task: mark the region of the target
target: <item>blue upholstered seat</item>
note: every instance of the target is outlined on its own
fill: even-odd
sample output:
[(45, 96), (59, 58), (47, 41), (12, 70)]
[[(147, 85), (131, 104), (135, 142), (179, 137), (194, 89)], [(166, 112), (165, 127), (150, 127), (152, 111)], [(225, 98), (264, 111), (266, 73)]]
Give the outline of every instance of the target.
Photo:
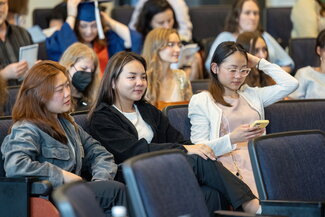
[(123, 174), (124, 174), (135, 215), (135, 217), (176, 217), (184, 215), (205, 217), (209, 216), (208, 210), (205, 203), (204, 198), (196, 178), (183, 153), (179, 151), (161, 151), (143, 154), (132, 158), (123, 163)]
[(190, 129), (191, 127), (190, 120), (188, 117), (188, 105), (173, 105), (165, 108), (164, 107), (163, 113), (168, 117), (170, 124), (182, 134), (185, 140), (190, 140)]
[(61, 217), (105, 217), (104, 213), (96, 200), (94, 193), (87, 187), (85, 183), (81, 182), (74, 182), (59, 187), (52, 193), (53, 200), (60, 213)]
[(281, 101), (277, 103), (271, 105), (265, 108), (265, 119), (271, 120), (266, 129), (267, 134), (279, 132), (291, 131), (298, 130), (311, 130), (315, 129), (325, 131), (325, 99), (307, 99), (303, 100), (291, 100)]
[[(291, 203), (290, 208), (285, 206), (280, 214), (287, 214), (294, 213), (288, 216), (321, 216), (324, 211), (325, 197), (325, 169), (324, 165), (325, 159), (325, 134), (321, 131), (293, 131), (291, 132), (279, 133), (263, 136), (253, 140), (249, 144), (249, 152), (257, 188), (261, 200), (277, 200), (293, 202), (294, 201), (303, 201), (292, 205)], [(279, 214), (272, 211), (276, 210), (273, 207), (270, 209), (273, 213), (266, 214)], [(266, 210), (271, 207), (267, 206)], [(284, 204), (278, 203), (282, 206)], [(310, 212), (316, 212), (313, 214)]]

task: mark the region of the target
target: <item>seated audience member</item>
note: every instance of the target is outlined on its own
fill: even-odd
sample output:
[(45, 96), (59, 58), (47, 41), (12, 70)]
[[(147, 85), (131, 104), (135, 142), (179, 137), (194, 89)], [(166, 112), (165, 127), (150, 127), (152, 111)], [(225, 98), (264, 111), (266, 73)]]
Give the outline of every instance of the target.
[(80, 3), (81, 0), (67, 0), (67, 17), (66, 22), (62, 25), (61, 29), (46, 39), (46, 45), (48, 58), (57, 62), (65, 50), (72, 44), (79, 41), (94, 49), (98, 56), (100, 64), (101, 71), (104, 71), (106, 65), (109, 57), (119, 51), (129, 49), (140, 54), (142, 46), (142, 39), (140, 34), (134, 31), (128, 29), (128, 27), (123, 24), (116, 21), (111, 18), (105, 13), (101, 11), (102, 22), (104, 29), (106, 39), (100, 40), (95, 15), (95, 7), (94, 2), (84, 2)]
[(210, 71), (210, 65), (213, 54), (216, 48), (221, 42), (228, 41), (236, 41), (239, 34), (243, 32), (256, 31), (260, 31), (267, 44), (269, 57), (270, 62), (274, 63), (282, 67), (286, 72), (290, 72), (294, 68), (294, 63), (292, 59), (271, 35), (265, 31), (262, 30), (260, 24), (260, 9), (257, 0), (236, 0), (233, 5), (231, 11), (228, 15), (225, 25), (225, 31), (219, 34), (215, 40), (212, 45), (205, 64), (207, 71)]
[[(191, 41), (192, 37), (192, 25), (189, 14), (189, 10), (184, 0), (176, 0), (178, 1), (171, 0), (167, 0), (168, 4), (169, 10), (165, 8), (161, 7), (154, 7), (150, 5), (158, 4), (153, 0), (139, 0), (135, 8), (130, 21), (129, 26), (132, 29), (136, 30), (141, 33), (145, 36), (154, 28), (158, 27), (171, 28), (177, 28), (182, 41)], [(159, 16), (154, 16), (157, 14)]]
[(26, 16), (28, 12), (28, 8), (29, 0), (8, 0), (9, 12), (8, 10), (7, 20), (10, 24), (19, 26), (24, 27), (26, 24)]
[(325, 2), (322, 0), (297, 0), (293, 6), (291, 12), (291, 19), (293, 26), (291, 33), (291, 38), (300, 38), (309, 37), (316, 38), (318, 34), (321, 30), (325, 29)]
[(90, 48), (86, 45), (80, 42), (76, 42), (69, 47), (63, 54), (60, 60), (60, 64), (67, 68), (69, 73), (72, 85), (71, 86), (71, 94), (75, 102), (74, 110), (87, 110), (95, 97), (95, 93), (98, 87), (99, 83), (99, 72), (98, 59), (96, 53)]
[(16, 79), (22, 78), (28, 69), (28, 65), (26, 61), (19, 61), (19, 51), (20, 47), (33, 44), (31, 37), (28, 32), (24, 29), (20, 27), (15, 25), (9, 24), (6, 20), (8, 13), (8, 0), (0, 0), (0, 14), (1, 12), (0, 19), (0, 45), (1, 43), (0, 50), (0, 76), (7, 81), (8, 85), (18, 85), (20, 82)]
[[(215, 161), (215, 157), (210, 147), (202, 144), (188, 145), (181, 141), (183, 140), (182, 135), (169, 124), (167, 117), (163, 116), (161, 112), (143, 99), (147, 88), (146, 61), (140, 56), (136, 54), (128, 52), (120, 52), (110, 59), (102, 80), (96, 100), (89, 114), (90, 133), (101, 142), (106, 149), (113, 153), (118, 164), (132, 157), (140, 154), (159, 150), (174, 149), (178, 149), (184, 151), (189, 162), (192, 167), (200, 185), (205, 185), (223, 194), (235, 209), (241, 207), (248, 212), (255, 213), (259, 206), (257, 200), (247, 186), (236, 177), (223, 167), (221, 163)], [(206, 202), (211, 205), (211, 212), (214, 212), (215, 200), (212, 198)]]
[(4, 139), (1, 149), (2, 155), (4, 159), (4, 167), (7, 177), (27, 176), (46, 177), (55, 188), (65, 183), (81, 180), (80, 173), (83, 166), (87, 166), (91, 168), (92, 182), (86, 183), (94, 192), (101, 206), (109, 217), (112, 206), (118, 204), (126, 206), (126, 198), (124, 185), (113, 180), (117, 170), (117, 166), (114, 162), (113, 155), (106, 150), (100, 143), (87, 134), (81, 127), (77, 125), (73, 119), (69, 114), (71, 107), (70, 84), (69, 76), (65, 68), (57, 63), (52, 61), (43, 61), (32, 67), (23, 82), (21, 87), (12, 113), (13, 125), (8, 136)]
[[(263, 37), (259, 32), (255, 31), (256, 32), (244, 32), (238, 35), (236, 42), (242, 45), (246, 52), (250, 53), (262, 59), (263, 58), (267, 60), (269, 59), (268, 54), (268, 49), (265, 41)], [(271, 85), (275, 84), (274, 80), (268, 75), (267, 75), (262, 71), (254, 67), (255, 68), (251, 68), (251, 70), (245, 80), (245, 83), (252, 87), (259, 86), (257, 87), (262, 87)]]
[(304, 99), (321, 98), (325, 98), (325, 29), (318, 34), (316, 41), (316, 45), (315, 50), (316, 54), (320, 57), (320, 66), (316, 67), (307, 66), (300, 69), (296, 72), (295, 77), (299, 82), (299, 86), (296, 91), (289, 95), (289, 98), (296, 99)]
[[(278, 65), (269, 63), (266, 59), (261, 59), (246, 52), (241, 45), (235, 42), (222, 42), (216, 49), (212, 58), (209, 90), (192, 96), (189, 106), (189, 116), (191, 123), (191, 141), (196, 144), (205, 144), (211, 147), (218, 159), (223, 165), (247, 184), (256, 196), (258, 196), (251, 165), (247, 145), (248, 141), (264, 134), (265, 128), (251, 127), (250, 124), (257, 120), (264, 119), (264, 107), (276, 102), (289, 94), (295, 90), (298, 84), (297, 80), (287, 73), (284, 72)], [(244, 83), (247, 75), (252, 67), (256, 67), (271, 77), (277, 83), (274, 85), (260, 88), (256, 87), (250, 87)]]
[[(148, 0), (144, 5), (136, 23), (136, 30), (142, 34), (144, 39), (146, 38), (148, 33), (152, 30), (156, 28), (165, 28), (170, 29), (172, 28), (177, 29), (178, 25), (173, 8), (168, 2), (167, 0)], [(203, 62), (201, 57), (199, 53), (195, 53), (197, 54), (193, 54), (192, 60), (190, 66), (179, 66), (182, 67), (186, 67), (186, 72), (188, 73), (191, 80), (198, 79), (203, 77)], [(177, 67), (172, 66), (176, 69)]]
[(145, 41), (143, 51), (143, 56), (146, 60), (148, 64), (148, 68), (147, 72), (148, 76), (148, 87), (146, 95), (146, 99), (153, 105), (161, 109), (168, 103), (172, 104), (175, 103), (182, 103), (180, 104), (188, 103), (192, 95), (192, 90), (189, 76), (182, 70), (174, 70), (170, 68), (170, 64), (178, 62), (178, 58), (181, 46), (180, 38), (176, 30), (174, 29), (156, 28), (149, 33)]

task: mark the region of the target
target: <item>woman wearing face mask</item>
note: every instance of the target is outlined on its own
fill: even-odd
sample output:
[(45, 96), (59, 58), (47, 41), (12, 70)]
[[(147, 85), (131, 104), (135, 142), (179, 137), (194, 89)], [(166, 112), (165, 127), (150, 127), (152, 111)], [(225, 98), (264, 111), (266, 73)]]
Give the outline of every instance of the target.
[[(246, 212), (255, 213), (259, 207), (258, 202), (253, 195), (247, 186), (228, 171), (218, 162), (214, 161), (214, 155), (210, 147), (201, 144), (191, 145), (184, 142), (181, 134), (170, 125), (167, 118), (156, 108), (144, 100), (145, 94), (147, 88), (146, 61), (140, 56), (133, 53), (124, 52), (120, 52), (110, 59), (102, 80), (96, 100), (89, 114), (90, 119), (89, 124), (90, 134), (99, 140), (103, 146), (114, 154), (115, 159), (118, 164), (134, 156), (144, 153), (161, 150), (178, 149), (188, 153), (186, 156), (198, 180), (199, 184), (207, 186), (211, 189), (220, 192), (235, 209), (242, 207)], [(208, 196), (205, 201), (211, 205), (211, 214), (214, 210), (213, 208), (216, 204), (215, 199)]]
[(61, 29), (46, 39), (46, 45), (48, 58), (55, 61), (59, 60), (63, 52), (72, 44), (79, 41), (94, 49), (94, 50), (98, 56), (101, 70), (103, 73), (109, 57), (122, 50), (129, 49), (140, 54), (142, 46), (142, 38), (140, 34), (134, 31), (129, 30), (127, 26), (112, 19), (105, 13), (101, 12), (102, 23), (104, 28), (105, 39), (99, 39), (96, 17), (95, 16), (95, 7), (94, 2), (81, 2), (81, 0), (67, 0), (67, 18)]
[(268, 49), (269, 58), (270, 62), (274, 63), (278, 65), (287, 72), (289, 72), (294, 68), (294, 63), (292, 59), (270, 34), (262, 30), (260, 24), (260, 9), (256, 0), (236, 0), (233, 5), (232, 9), (227, 18), (225, 25), (225, 31), (219, 34), (213, 43), (210, 49), (209, 54), (205, 63), (206, 70), (210, 72), (210, 66), (212, 57), (214, 52), (216, 48), (221, 42), (228, 41), (235, 41), (240, 33), (250, 31), (250, 32), (257, 31), (261, 32), (266, 42)]
[(4, 167), (7, 177), (26, 177), (31, 176), (42, 177), (50, 181), (54, 188), (67, 183), (82, 180), (81, 173), (83, 168), (89, 169), (92, 181), (85, 184), (93, 190), (100, 205), (103, 209), (107, 217), (111, 216), (111, 208), (115, 205), (121, 205), (126, 206), (126, 198), (124, 185), (113, 180), (117, 170), (117, 166), (114, 162), (113, 155), (106, 150), (101, 144), (90, 136), (79, 126), (75, 122), (69, 114), (71, 109), (70, 81), (67, 69), (56, 62), (50, 61), (42, 61), (32, 67), (23, 82), (18, 94), (13, 110), (12, 115), (13, 125), (10, 130), (10, 134), (5, 138), (1, 147), (2, 156), (4, 160)]
[[(249, 126), (256, 120), (264, 119), (264, 107), (276, 102), (291, 93), (297, 88), (298, 84), (297, 80), (287, 73), (285, 73), (278, 65), (269, 63), (266, 59), (261, 59), (246, 52), (240, 44), (233, 42), (222, 42), (216, 49), (212, 57), (210, 82), (209, 89), (193, 96), (189, 105), (189, 116), (191, 123), (191, 141), (194, 143), (205, 144), (211, 147), (221, 163), (228, 169), (244, 181), (251, 189), (256, 196), (258, 196), (247, 147), (248, 140), (261, 136), (265, 131), (263, 128)], [(244, 83), (247, 76), (253, 66), (270, 76), (277, 83), (274, 85), (260, 88), (256, 87), (250, 87)]]
[[(263, 58), (267, 60), (269, 59), (268, 56), (268, 49), (265, 41), (263, 37), (259, 32), (255, 31), (256, 32), (245, 32), (240, 34), (237, 38), (236, 42), (242, 45), (246, 52), (250, 53), (262, 59)], [(245, 80), (245, 83), (252, 87), (259, 86), (257, 87), (262, 87), (271, 85), (275, 84), (274, 80), (268, 75), (263, 72), (264, 71), (259, 70), (256, 68), (252, 68)]]
[(70, 75), (72, 83), (72, 90), (71, 94), (75, 101), (75, 110), (86, 110), (93, 101), (95, 94), (97, 88), (99, 84), (99, 74), (98, 59), (96, 53), (90, 48), (86, 45), (78, 42), (70, 46), (63, 54), (60, 60), (60, 64), (66, 67)]
[(170, 104), (181, 104), (188, 103), (192, 95), (192, 91), (190, 81), (188, 75), (182, 70), (172, 70), (169, 66), (173, 63), (177, 63), (181, 45), (179, 36), (176, 30), (174, 29), (156, 28), (149, 33), (145, 41), (143, 51), (143, 56), (146, 60), (148, 64), (148, 86), (146, 98), (151, 104), (156, 106), (161, 109)]
[(325, 99), (325, 29), (318, 34), (316, 41), (315, 52), (319, 56), (320, 60), (320, 65), (317, 67), (306, 66), (296, 71), (295, 77), (299, 82), (299, 86), (296, 91), (289, 95), (289, 98), (296, 99), (311, 99), (320, 98)]

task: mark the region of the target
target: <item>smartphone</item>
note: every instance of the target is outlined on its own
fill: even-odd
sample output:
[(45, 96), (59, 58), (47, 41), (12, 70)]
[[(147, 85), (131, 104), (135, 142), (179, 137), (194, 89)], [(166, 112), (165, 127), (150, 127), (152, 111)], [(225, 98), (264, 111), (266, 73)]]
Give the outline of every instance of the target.
[(251, 127), (255, 127), (264, 128), (269, 124), (269, 120), (257, 120), (253, 122), (250, 126)]

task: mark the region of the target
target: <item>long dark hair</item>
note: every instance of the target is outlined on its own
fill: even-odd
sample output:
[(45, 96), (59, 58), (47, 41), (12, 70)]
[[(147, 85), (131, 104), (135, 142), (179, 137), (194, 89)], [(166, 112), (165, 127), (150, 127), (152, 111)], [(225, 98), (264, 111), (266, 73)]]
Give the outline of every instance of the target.
[[(92, 115), (96, 108), (103, 102), (107, 103), (109, 105), (113, 105), (116, 100), (116, 92), (113, 88), (113, 82), (116, 82), (120, 74), (123, 70), (124, 66), (130, 62), (135, 60), (141, 63), (146, 71), (146, 63), (145, 59), (141, 56), (133, 52), (121, 51), (110, 58), (107, 65), (99, 87), (97, 96), (96, 97), (94, 103), (91, 108), (88, 116), (90, 119)], [(144, 100), (144, 94), (141, 100)]]
[[(235, 42), (227, 41), (225, 42), (220, 43), (214, 52), (211, 63), (216, 63), (218, 67), (223, 63), (226, 58), (238, 51), (239, 52), (246, 57), (246, 61), (248, 61), (247, 53), (241, 45)], [(219, 80), (218, 75), (214, 73), (213, 73), (212, 69), (210, 69), (211, 77), (208, 89), (215, 101), (223, 105), (231, 107), (231, 105), (224, 100), (223, 95), (225, 91), (224, 87)]]
[[(260, 9), (259, 5), (257, 1), (258, 0), (237, 0), (233, 3), (232, 8), (227, 17), (225, 23), (225, 28), (224, 30), (229, 32), (234, 33), (238, 32), (239, 24), (239, 18), (243, 8), (244, 3), (247, 1), (253, 1), (258, 7), (260, 11)], [(263, 31), (260, 20), (257, 29), (257, 31), (263, 32)]]
[[(28, 72), (21, 86), (15, 103), (13, 108), (12, 115), (13, 122), (21, 121), (25, 120), (35, 124), (41, 129), (57, 140), (67, 145), (67, 139), (65, 133), (57, 120), (47, 108), (46, 105), (51, 99), (54, 93), (56, 77), (59, 73), (63, 73), (69, 82), (69, 75), (65, 67), (54, 61), (42, 61), (31, 68)], [(58, 115), (62, 116), (76, 126), (69, 114), (69, 111)]]
[(138, 17), (138, 19), (135, 26), (136, 26), (136, 30), (142, 34), (144, 38), (145, 38), (148, 33), (152, 30), (151, 23), (152, 20), (155, 15), (159, 13), (163, 12), (169, 9), (173, 11), (174, 23), (173, 29), (177, 29), (178, 28), (178, 24), (175, 16), (175, 12), (169, 3), (165, 0), (148, 0), (144, 5)]

